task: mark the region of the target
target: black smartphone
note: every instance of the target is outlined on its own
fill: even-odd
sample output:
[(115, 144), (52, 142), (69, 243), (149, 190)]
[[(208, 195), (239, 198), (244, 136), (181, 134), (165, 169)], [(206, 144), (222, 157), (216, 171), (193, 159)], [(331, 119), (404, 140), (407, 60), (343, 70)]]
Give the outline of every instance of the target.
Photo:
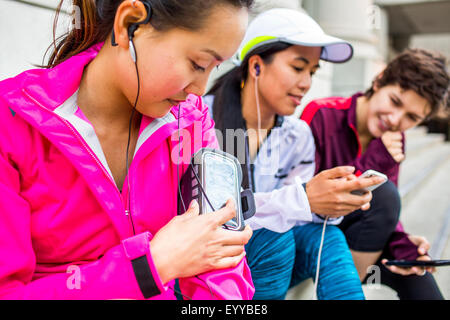
[(386, 265), (390, 266), (394, 265), (399, 267), (408, 268), (416, 266), (421, 267), (435, 267), (446, 266), (450, 266), (450, 260), (432, 260), (428, 261), (408, 260), (390, 260), (386, 262)]

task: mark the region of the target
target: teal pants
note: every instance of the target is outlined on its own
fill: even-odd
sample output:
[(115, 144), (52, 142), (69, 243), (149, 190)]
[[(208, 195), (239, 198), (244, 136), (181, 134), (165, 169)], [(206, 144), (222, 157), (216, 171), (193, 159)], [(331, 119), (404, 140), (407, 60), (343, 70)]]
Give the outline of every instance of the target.
[[(303, 226), (296, 227), (285, 233), (277, 233), (264, 229), (255, 230), (253, 235), (246, 247), (247, 257), (256, 291), (254, 296), (254, 300), (279, 300), (285, 298), (288, 289), (309, 278), (315, 278), (317, 263), (317, 257), (319, 249), (323, 225), (310, 223)], [(353, 262), (351, 254), (344, 235), (338, 227), (327, 225), (322, 253), (318, 286), (318, 300), (365, 300), (358, 274)]]

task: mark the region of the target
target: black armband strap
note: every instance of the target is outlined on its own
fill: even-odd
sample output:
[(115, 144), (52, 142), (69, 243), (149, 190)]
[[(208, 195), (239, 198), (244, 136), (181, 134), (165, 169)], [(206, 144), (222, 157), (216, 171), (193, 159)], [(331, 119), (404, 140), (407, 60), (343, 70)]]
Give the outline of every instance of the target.
[(132, 265), (135, 275), (137, 281), (140, 289), (145, 299), (158, 295), (161, 293), (156, 283), (150, 270), (150, 267), (146, 256), (145, 255), (130, 261)]

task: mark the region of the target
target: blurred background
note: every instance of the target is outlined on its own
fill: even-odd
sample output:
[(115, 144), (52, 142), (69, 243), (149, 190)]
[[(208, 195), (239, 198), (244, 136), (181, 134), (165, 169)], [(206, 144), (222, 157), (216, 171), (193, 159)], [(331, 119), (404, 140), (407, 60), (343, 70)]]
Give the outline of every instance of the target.
[[(313, 99), (330, 96), (348, 96), (357, 91), (363, 91), (370, 86), (373, 79), (394, 56), (406, 48), (422, 48), (439, 51), (445, 55), (450, 64), (450, 0), (435, 0), (257, 0), (253, 15), (274, 7), (286, 7), (305, 11), (315, 19), (327, 33), (348, 40), (354, 47), (354, 58), (345, 64), (321, 63), (321, 69), (316, 75), (311, 89), (296, 113), (299, 114), (304, 106)], [(399, 183), (403, 208), (401, 219), (408, 233), (426, 236), (432, 245), (431, 256), (436, 259), (450, 259), (450, 189), (448, 185), (450, 178), (450, 133), (448, 116), (442, 114), (437, 118), (407, 133), (407, 160), (402, 164)], [(55, 0), (0, 0), (0, 37), (2, 41), (0, 53), (0, 80), (11, 77), (25, 70), (44, 63), (43, 57), (53, 38), (52, 28), (55, 9), (59, 2)], [(65, 32), (76, 23), (77, 8), (73, 8), (70, 1), (66, 1), (56, 36)], [(375, 286), (364, 286), (368, 299), (397, 299), (395, 293), (387, 288)], [(450, 300), (450, 268), (439, 268), (436, 277), (445, 297)], [(312, 285), (308, 282), (289, 292), (288, 299), (310, 298)], [(232, 67), (231, 62), (227, 62), (211, 75), (210, 84), (220, 75)]]

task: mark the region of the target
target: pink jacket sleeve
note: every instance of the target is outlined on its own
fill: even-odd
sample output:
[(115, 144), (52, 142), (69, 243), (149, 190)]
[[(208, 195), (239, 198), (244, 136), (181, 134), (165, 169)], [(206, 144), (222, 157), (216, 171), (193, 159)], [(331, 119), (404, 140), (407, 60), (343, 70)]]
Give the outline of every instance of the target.
[(33, 278), (36, 262), (36, 257), (33, 249), (31, 235), (31, 212), (28, 204), (20, 195), (20, 175), (7, 158), (0, 152), (0, 191), (1, 195), (0, 206), (0, 299), (7, 299), (140, 299), (144, 298), (136, 278), (131, 261), (136, 258), (142, 256), (146, 257), (157, 289), (153, 290), (155, 295), (165, 290), (154, 268), (149, 247), (149, 233), (145, 233), (126, 240), (109, 250), (99, 260), (79, 266), (67, 266), (67, 270), (35, 280)]
[(193, 300), (211, 300), (215, 299), (224, 300), (250, 300), (253, 298), (254, 288), (249, 267), (245, 258), (234, 268), (218, 270), (202, 274), (195, 277), (180, 279), (180, 289), (183, 294)]
[[(220, 299), (221, 300), (251, 300), (255, 291), (249, 267), (245, 258), (234, 268), (218, 270), (208, 272), (191, 278), (180, 279), (180, 288), (183, 294), (191, 299), (198, 300)], [(208, 112), (207, 106), (203, 105), (202, 110), (204, 114), (202, 124), (202, 147), (219, 148), (214, 128), (214, 122), (211, 118)]]

